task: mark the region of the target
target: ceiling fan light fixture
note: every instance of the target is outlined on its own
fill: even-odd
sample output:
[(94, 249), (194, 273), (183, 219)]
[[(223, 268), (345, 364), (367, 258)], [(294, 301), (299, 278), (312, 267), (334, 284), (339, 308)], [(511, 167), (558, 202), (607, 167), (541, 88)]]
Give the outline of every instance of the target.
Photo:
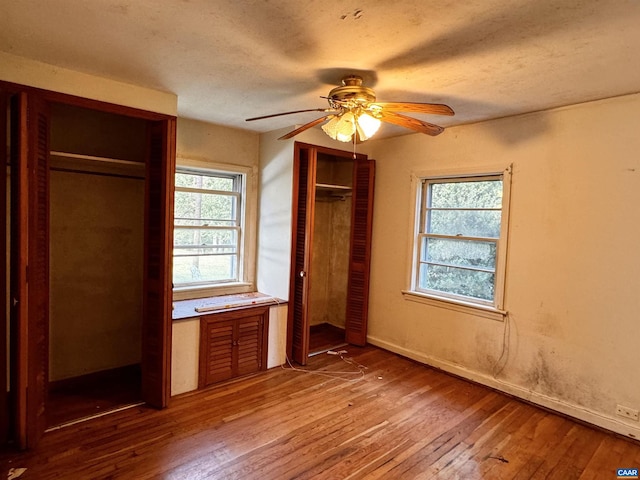
[(356, 130), (355, 118), (353, 112), (347, 111), (346, 113), (336, 116), (324, 125), (322, 127), (323, 131), (333, 139), (343, 142), (350, 142)]
[(381, 124), (380, 120), (366, 113), (360, 113), (357, 118), (357, 127), (359, 136), (361, 141), (367, 140), (373, 136), (378, 130)]
[(357, 75), (347, 75), (342, 80), (342, 85), (331, 90), (328, 97), (321, 97), (328, 100), (329, 108), (306, 109), (268, 115), (246, 119), (247, 121), (260, 120), (292, 114), (314, 111), (324, 112), (325, 115), (298, 127), (279, 138), (279, 140), (287, 140), (309, 129), (322, 124), (323, 131), (333, 139), (343, 142), (354, 141), (354, 149), (356, 140), (364, 141), (372, 137), (377, 131), (383, 121), (421, 133), (433, 136), (439, 135), (444, 131), (443, 127), (405, 115), (399, 112), (410, 112), (426, 114), (447, 115), (454, 115), (453, 109), (446, 104), (410, 102), (377, 102), (375, 92), (370, 88), (363, 86), (363, 78)]

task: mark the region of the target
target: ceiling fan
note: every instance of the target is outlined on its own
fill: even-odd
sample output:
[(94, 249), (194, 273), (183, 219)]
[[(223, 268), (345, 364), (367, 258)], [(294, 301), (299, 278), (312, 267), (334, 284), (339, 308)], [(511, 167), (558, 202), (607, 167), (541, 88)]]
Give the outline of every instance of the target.
[(377, 102), (374, 91), (370, 88), (363, 86), (363, 78), (357, 75), (349, 75), (342, 78), (342, 85), (332, 89), (327, 97), (329, 108), (306, 109), (256, 117), (246, 119), (246, 121), (252, 121), (299, 113), (316, 111), (328, 114), (301, 126), (279, 138), (279, 140), (289, 139), (308, 129), (327, 121), (321, 128), (332, 138), (344, 142), (367, 140), (376, 132), (382, 121), (410, 129), (428, 135), (435, 136), (443, 132), (444, 128), (440, 126), (398, 113), (403, 112), (444, 115), (454, 115), (454, 111), (449, 106), (442, 104), (403, 102)]

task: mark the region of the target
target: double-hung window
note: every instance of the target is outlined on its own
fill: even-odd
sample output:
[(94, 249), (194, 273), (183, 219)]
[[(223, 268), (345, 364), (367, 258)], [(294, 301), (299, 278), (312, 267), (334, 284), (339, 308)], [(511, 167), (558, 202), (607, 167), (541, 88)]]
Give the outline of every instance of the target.
[(418, 195), (419, 212), (417, 216), (412, 285), (413, 292), (460, 303), (502, 309), (502, 299), (504, 279), (509, 182), (508, 170), (499, 173), (468, 176), (422, 177)]
[(243, 210), (244, 174), (229, 172), (178, 168), (175, 180), (173, 280), (174, 287), (187, 287), (212, 286), (242, 281)]

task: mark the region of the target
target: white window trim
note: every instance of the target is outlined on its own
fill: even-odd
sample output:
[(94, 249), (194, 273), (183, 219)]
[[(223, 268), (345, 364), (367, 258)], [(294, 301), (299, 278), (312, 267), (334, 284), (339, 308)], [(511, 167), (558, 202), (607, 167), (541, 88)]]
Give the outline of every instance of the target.
[(242, 236), (240, 247), (242, 262), (240, 266), (239, 281), (208, 285), (177, 287), (173, 289), (173, 301), (221, 295), (251, 292), (255, 291), (256, 240), (257, 224), (257, 167), (249, 167), (241, 165), (217, 163), (178, 156), (176, 160), (177, 168), (191, 168), (214, 172), (225, 172), (243, 175), (243, 185), (241, 214)]
[[(487, 165), (480, 167), (422, 171), (411, 173), (411, 191), (414, 201), (411, 220), (411, 233), (408, 238), (410, 244), (408, 249), (411, 253), (407, 277), (408, 289), (401, 291), (405, 299), (483, 317), (502, 321), (507, 314), (504, 304), (508, 243), (510, 194), (512, 165)], [(415, 291), (417, 261), (416, 260), (420, 246), (418, 241), (421, 210), (421, 198), (422, 180), (427, 178), (431, 180), (451, 178), (492, 176), (493, 175), (503, 175), (502, 215), (499, 247), (497, 252), (495, 293), (493, 304), (465, 300), (448, 296)]]

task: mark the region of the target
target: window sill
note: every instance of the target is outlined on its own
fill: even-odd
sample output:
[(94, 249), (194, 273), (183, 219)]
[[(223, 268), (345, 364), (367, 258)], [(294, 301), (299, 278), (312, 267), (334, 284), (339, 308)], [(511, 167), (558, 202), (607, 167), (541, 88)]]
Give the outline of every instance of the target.
[(228, 283), (221, 285), (214, 286), (210, 285), (206, 286), (179, 287), (173, 288), (173, 301), (187, 300), (224, 295), (246, 293), (255, 291), (254, 285), (252, 283), (242, 282), (237, 282), (233, 283)]
[(402, 293), (405, 300), (412, 301), (459, 312), (482, 317), (498, 321), (503, 321), (508, 312), (494, 307), (474, 304), (462, 301), (411, 291), (403, 290)]

